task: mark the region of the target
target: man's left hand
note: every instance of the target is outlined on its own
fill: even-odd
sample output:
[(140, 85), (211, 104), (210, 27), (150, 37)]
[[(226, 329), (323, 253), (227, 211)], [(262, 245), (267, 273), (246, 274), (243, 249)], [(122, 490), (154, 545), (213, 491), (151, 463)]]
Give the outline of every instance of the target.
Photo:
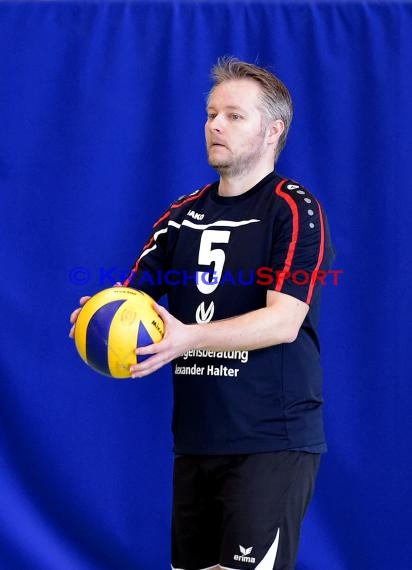
[(152, 306), (162, 319), (165, 326), (165, 333), (163, 339), (157, 343), (135, 349), (138, 356), (151, 356), (143, 361), (130, 367), (131, 378), (140, 378), (149, 375), (183, 354), (188, 350), (193, 347), (193, 330), (196, 325), (186, 325), (174, 317), (162, 306), (155, 303)]

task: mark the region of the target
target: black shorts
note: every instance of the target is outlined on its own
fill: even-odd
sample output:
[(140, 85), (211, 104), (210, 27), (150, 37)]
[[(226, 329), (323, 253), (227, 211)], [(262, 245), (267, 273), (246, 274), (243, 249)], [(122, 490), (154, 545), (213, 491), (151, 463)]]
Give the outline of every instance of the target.
[(282, 452), (220, 456), (180, 456), (175, 459), (172, 531), (172, 570), (207, 570), (217, 565), (232, 570), (294, 570), (302, 519), (312, 496), (321, 455), (296, 451), (280, 451)]

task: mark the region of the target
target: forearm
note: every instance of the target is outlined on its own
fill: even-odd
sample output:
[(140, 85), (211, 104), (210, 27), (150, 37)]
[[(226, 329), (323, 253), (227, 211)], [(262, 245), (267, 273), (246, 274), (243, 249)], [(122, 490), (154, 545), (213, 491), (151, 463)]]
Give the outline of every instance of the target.
[(296, 337), (301, 324), (288, 313), (282, 309), (276, 310), (272, 307), (266, 307), (233, 318), (202, 324), (190, 325), (194, 349), (217, 350), (252, 350), (294, 341)]
[(136, 352), (138, 356), (152, 356), (130, 367), (132, 377), (142, 377), (153, 372), (190, 350), (197, 349), (219, 351), (242, 350), (252, 350), (294, 341), (303, 322), (309, 308), (306, 304), (290, 296), (272, 291), (268, 292), (267, 303), (266, 307), (232, 318), (208, 323), (187, 325), (175, 318), (163, 307), (155, 303), (154, 307), (165, 324), (165, 336), (160, 342), (137, 348)]

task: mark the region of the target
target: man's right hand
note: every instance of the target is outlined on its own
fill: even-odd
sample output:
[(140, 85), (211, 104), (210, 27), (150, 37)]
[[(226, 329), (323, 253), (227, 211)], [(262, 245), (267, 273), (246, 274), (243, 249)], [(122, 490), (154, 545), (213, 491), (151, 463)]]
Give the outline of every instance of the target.
[(80, 304), (81, 306), (72, 312), (70, 316), (70, 322), (72, 326), (69, 333), (69, 337), (73, 339), (74, 339), (75, 324), (77, 320), (79, 314), (82, 309), (83, 305), (92, 297), (89, 296), (84, 296), (80, 298)]
[[(69, 337), (73, 339), (74, 339), (75, 324), (77, 320), (79, 314), (82, 309), (83, 305), (92, 297), (90, 296), (84, 296), (80, 298), (80, 304), (81, 306), (72, 312), (70, 316), (70, 322), (72, 326), (69, 333)], [(122, 286), (122, 282), (116, 282), (113, 287), (117, 287)]]

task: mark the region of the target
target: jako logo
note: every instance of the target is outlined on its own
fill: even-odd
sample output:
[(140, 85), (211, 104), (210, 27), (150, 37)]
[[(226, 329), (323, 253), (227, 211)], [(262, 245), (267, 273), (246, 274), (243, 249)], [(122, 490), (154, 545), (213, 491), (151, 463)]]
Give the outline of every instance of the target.
[(201, 214), (196, 212), (192, 210), (189, 210), (187, 214), (189, 216), (196, 220), (201, 220), (204, 218), (204, 214)]
[(251, 552), (253, 548), (254, 547), (244, 548), (243, 546), (239, 545), (239, 550), (240, 548), (241, 555), (235, 554), (234, 556), (234, 560), (254, 564), (255, 562), (255, 558), (250, 556), (248, 556)]

